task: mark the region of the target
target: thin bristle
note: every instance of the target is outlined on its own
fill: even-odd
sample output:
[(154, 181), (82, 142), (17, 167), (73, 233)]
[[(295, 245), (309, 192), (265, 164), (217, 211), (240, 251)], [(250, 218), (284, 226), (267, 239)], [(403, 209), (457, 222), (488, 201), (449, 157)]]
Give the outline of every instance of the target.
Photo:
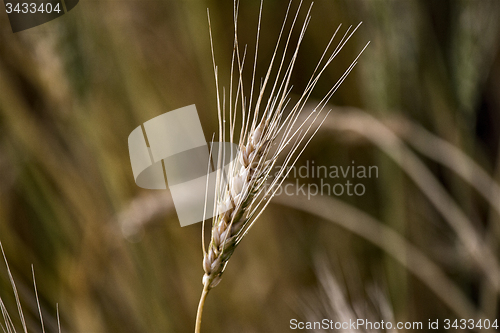
[(0, 243), (0, 247), (3, 257), (5, 264), (6, 262), (7, 271), (11, 285), (12, 288), (14, 293), (17, 307), (19, 316), (21, 320), (22, 327), (24, 332), (27, 333), (27, 329), (24, 316), (17, 289), (15, 282), (13, 278), (12, 273), (8, 264), (2, 244)]
[[(11, 285), (15, 298), (19, 317), (24, 333), (28, 333), (26, 322), (17, 289), (15, 282), (13, 278), (12, 273), (5, 254), (2, 243), (0, 241), (0, 247)], [(17, 331), (10, 315), (4, 303), (2, 298), (0, 296), (0, 309), (4, 324), (0, 323), (0, 327), (3, 333), (16, 333)], [(39, 298), (38, 293), (35, 277), (34, 268), (32, 264), (31, 266), (33, 283), (38, 312), (39, 313), (40, 323), (42, 329), (42, 333), (45, 333), (45, 327)], [(59, 308), (57, 304), (57, 316), (58, 332), (61, 333), (60, 321), (59, 312)]]
[(36, 301), (39, 314), (40, 318), (41, 328), (42, 326), (42, 332), (45, 333), (45, 331), (42, 313), (40, 304), (39, 299), (36, 283), (34, 269), (33, 265), (31, 265), (32, 272), (32, 276), (35, 294)]

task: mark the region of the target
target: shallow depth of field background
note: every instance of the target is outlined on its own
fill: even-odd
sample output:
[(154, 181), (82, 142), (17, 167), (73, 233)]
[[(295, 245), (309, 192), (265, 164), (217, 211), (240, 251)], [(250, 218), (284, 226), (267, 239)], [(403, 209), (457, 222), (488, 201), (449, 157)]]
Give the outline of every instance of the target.
[[(58, 20), (12, 35), (6, 13), (0, 13), (0, 238), (16, 282), (30, 332), (40, 332), (30, 267), (33, 263), (47, 330), (56, 331), (56, 306), (58, 302), (63, 332), (193, 332), (202, 275), (201, 224), (180, 228), (168, 191), (142, 190), (135, 185), (128, 155), (127, 137), (135, 127), (159, 114), (195, 103), (208, 141), (216, 129), (216, 96), (210, 49), (206, 9), (210, 8), (216, 57), (222, 81), (227, 87), (233, 36), (233, 1), (85, 1)], [(496, 1), (318, 1), (313, 5), (312, 18), (297, 61), (292, 98), (304, 88), (331, 35), (342, 22), (341, 33), (349, 26), (365, 22), (322, 78), (311, 99), (321, 99), (369, 39), (371, 43), (330, 103), (335, 113), (346, 114), (350, 106), (377, 119), (404, 139), (406, 122), (424, 128), (467, 154), (495, 179), (500, 182), (500, 4)], [(289, 332), (289, 319), (307, 320), (308, 309), (335, 319), (322, 304), (325, 296), (319, 281), (323, 267), (347, 289), (346, 302), (373, 306), (369, 288), (376, 288), (387, 298), (396, 321), (423, 321), (460, 317), (429, 286), (435, 278), (417, 279), (413, 272), (423, 269), (410, 260), (404, 265), (379, 246), (334, 223), (297, 209), (272, 204), (234, 253), (221, 284), (208, 295), (202, 328), (206, 332)], [(409, 259), (416, 250), (434, 263), (471, 308), (491, 319), (500, 318), (498, 290), (436, 207), (400, 166), (361, 132), (323, 129), (313, 141), (297, 165), (314, 160), (317, 165), (376, 165), (379, 169), (379, 179), (353, 180), (365, 184), (366, 194), (359, 197), (345, 195), (331, 199), (349, 204), (354, 212), (364, 212), (376, 219), (376, 227), (394, 230), (408, 241), (395, 250)], [(500, 201), (487, 200), (450, 169), (416, 151), (417, 159), (469, 220), (467, 227), (474, 231), (499, 263)], [(258, 70), (259, 78), (265, 75), (288, 2), (268, 0), (264, 3)], [(259, 2), (242, 1), (239, 16), (240, 45), (248, 44), (247, 68), (253, 57)], [(4, 264), (0, 266), (0, 294), (16, 323), (20, 321)], [(320, 214), (333, 206), (317, 204), (313, 206)], [(333, 221), (350, 218), (330, 214)], [(298, 18), (302, 23), (309, 0)]]

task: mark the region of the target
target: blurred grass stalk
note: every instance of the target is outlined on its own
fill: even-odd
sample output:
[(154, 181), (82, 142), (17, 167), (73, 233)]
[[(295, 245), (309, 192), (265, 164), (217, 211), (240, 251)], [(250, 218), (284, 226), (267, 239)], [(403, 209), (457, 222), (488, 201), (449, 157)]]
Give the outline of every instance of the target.
[[(366, 112), (358, 110), (349, 112), (347, 115), (339, 113), (332, 114), (331, 118), (326, 122), (324, 127), (328, 129), (354, 131), (369, 140), (393, 159), (414, 182), (441, 214), (455, 232), (471, 256), (476, 262), (490, 282), (496, 292), (500, 294), (500, 268), (494, 252), (485, 240), (481, 233), (475, 229), (474, 225), (432, 173), (418, 157), (408, 149), (398, 137), (380, 122)], [(474, 179), (475, 187), (482, 187)], [(487, 196), (493, 196), (489, 190)], [(494, 185), (499, 186), (489, 177)], [(489, 201), (493, 203), (494, 196)], [(487, 174), (483, 172), (483, 176)]]
[[(376, 286), (371, 286), (365, 287), (363, 283), (358, 279), (341, 282), (338, 282), (342, 280), (336, 277), (328, 260), (325, 256), (319, 256), (314, 260), (315, 273), (319, 282), (318, 295), (311, 295), (303, 300), (302, 308), (306, 318), (309, 322), (321, 322), (325, 317), (336, 322), (344, 323), (355, 322), (359, 319), (372, 322), (386, 322), (395, 323), (394, 311), (384, 290)], [(386, 332), (384, 330), (358, 328), (359, 331), (369, 333)], [(342, 327), (335, 331), (349, 333), (353, 330), (342, 325)], [(312, 331), (317, 333), (330, 331), (331, 330), (316, 329)], [(349, 272), (345, 275), (352, 276), (356, 276), (355, 272)], [(391, 332), (397, 333), (397, 329), (392, 329)]]

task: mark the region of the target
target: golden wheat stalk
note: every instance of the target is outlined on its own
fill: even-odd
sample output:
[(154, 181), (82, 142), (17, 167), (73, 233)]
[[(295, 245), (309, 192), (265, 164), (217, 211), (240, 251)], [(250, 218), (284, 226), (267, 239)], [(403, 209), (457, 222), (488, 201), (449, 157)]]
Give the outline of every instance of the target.
[[(333, 51), (327, 56), (331, 46), (341, 26), (337, 28), (325, 49), (306, 87), (297, 101), (289, 109), (291, 87), (290, 82), (301, 44), (311, 17), (312, 3), (308, 10), (290, 59), (286, 61), (292, 42), (292, 33), (297, 23), (302, 5), (302, 0), (291, 20), (290, 28), (286, 37), (284, 31), (289, 19), (292, 1), (289, 3), (269, 66), (256, 95), (256, 100), (253, 105), (254, 91), (263, 3), (261, 0), (249, 101), (246, 100), (244, 92), (243, 68), (246, 54), (246, 48), (241, 56), (238, 39), (238, 17), (239, 3), (234, 1), (234, 46), (232, 55), (228, 110), (226, 110), (226, 92), (222, 90), (222, 101), (219, 87), (218, 70), (215, 60), (209, 10), (208, 17), (212, 56), (216, 84), (219, 127), (219, 142), (225, 142), (229, 131), (229, 141), (234, 143), (237, 114), (241, 114), (241, 127), (238, 137), (239, 151), (226, 151), (225, 145), (219, 145), (217, 167), (215, 201), (210, 243), (207, 250), (202, 235), (203, 253), (203, 289), (198, 308), (195, 332), (200, 332), (201, 318), (205, 300), (208, 292), (218, 284), (229, 260), (235, 249), (266, 207), (328, 114), (323, 112), (326, 105), (340, 85), (355, 66), (360, 55), (368, 45), (366, 45), (340, 78), (317, 105), (306, 117), (305, 121), (297, 122), (301, 113), (319, 79), (325, 70), (358, 28), (349, 27)], [(236, 159), (225, 173), (223, 159), (228, 154), (236, 154)], [(278, 159), (284, 158), (282, 164), (277, 173), (270, 177), (270, 173)], [(236, 94), (233, 93), (233, 75), (237, 71)], [(226, 112), (229, 116), (229, 125), (226, 129)], [(275, 68), (277, 63), (277, 74), (271, 75)], [(206, 221), (203, 221), (203, 236)]]

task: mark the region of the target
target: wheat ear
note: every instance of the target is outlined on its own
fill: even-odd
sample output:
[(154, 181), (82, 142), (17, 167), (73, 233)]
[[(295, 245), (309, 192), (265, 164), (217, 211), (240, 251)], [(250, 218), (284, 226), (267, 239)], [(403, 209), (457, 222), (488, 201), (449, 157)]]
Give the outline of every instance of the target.
[[(228, 136), (230, 142), (234, 142), (237, 115), (241, 114), (241, 127), (238, 143), (239, 148), (237, 152), (225, 150), (225, 145), (219, 145), (215, 201), (210, 243), (207, 250), (205, 246), (204, 235), (205, 220), (203, 222), (202, 242), (203, 246), (203, 290), (198, 309), (195, 332), (200, 332), (202, 311), (208, 291), (218, 284), (229, 260), (235, 249), (260, 215), (267, 206), (279, 187), (326, 117), (324, 108), (334, 93), (356, 64), (357, 60), (368, 44), (363, 49), (337, 82), (306, 118), (304, 122), (298, 123), (297, 121), (311, 93), (323, 72), (358, 28), (349, 27), (334, 50), (327, 56), (331, 45), (340, 28), (335, 31), (317, 65), (306, 87), (298, 100), (285, 115), (284, 111), (289, 103), (290, 83), (293, 70), (306, 29), (310, 21), (312, 4), (308, 10), (298, 38), (289, 61), (285, 62), (292, 39), (292, 33), (297, 22), (302, 3), (301, 1), (295, 14), (291, 19), (291, 26), (287, 36), (283, 33), (288, 22), (292, 1), (289, 3), (269, 66), (256, 95), (256, 101), (252, 105), (253, 99), (262, 10), (262, 0), (260, 6), (258, 26), (249, 101), (244, 98), (243, 68), (247, 49), (241, 56), (238, 40), (238, 15), (239, 3), (234, 1), (234, 45), (232, 58), (228, 110), (225, 103), (226, 91), (222, 90), (222, 103), (219, 89), (218, 68), (215, 63), (209, 12), (208, 17), (211, 46), (216, 85), (219, 126), (219, 142), (225, 142)], [(224, 156), (236, 154), (236, 163), (231, 164), (226, 175), (223, 162)], [(282, 165), (276, 173), (270, 176), (277, 159), (284, 157)], [(237, 71), (236, 93), (233, 92), (233, 75)], [(226, 125), (226, 112), (229, 117), (229, 126)], [(271, 75), (275, 69), (277, 63), (277, 74)], [(264, 94), (270, 94), (265, 102)]]

